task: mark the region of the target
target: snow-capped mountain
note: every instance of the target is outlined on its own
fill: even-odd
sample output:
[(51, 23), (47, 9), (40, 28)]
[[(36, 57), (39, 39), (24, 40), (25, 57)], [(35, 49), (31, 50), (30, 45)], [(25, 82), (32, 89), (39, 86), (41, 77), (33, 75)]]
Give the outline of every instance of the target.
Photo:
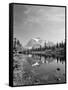
[(32, 38), (27, 44), (25, 47), (26, 48), (30, 48), (28, 49), (35, 48), (39, 48), (42, 43), (42, 40), (39, 38)]
[(49, 42), (47, 42), (44, 40), (43, 40), (38, 37), (39, 38), (33, 38), (30, 40), (29, 41), (25, 47), (26, 48), (30, 49), (33, 48), (40, 48), (40, 46), (43, 47), (45, 43), (46, 42), (46, 46), (53, 46), (54, 45), (53, 42), (47, 41)]

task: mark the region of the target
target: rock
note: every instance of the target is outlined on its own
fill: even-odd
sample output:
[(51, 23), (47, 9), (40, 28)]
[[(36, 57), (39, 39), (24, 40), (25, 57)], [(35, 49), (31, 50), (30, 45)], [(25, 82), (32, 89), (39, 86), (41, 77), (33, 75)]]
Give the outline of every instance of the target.
[(57, 68), (57, 71), (60, 71), (60, 68)]
[(60, 81), (62, 79), (58, 78), (57, 77), (57, 81)]

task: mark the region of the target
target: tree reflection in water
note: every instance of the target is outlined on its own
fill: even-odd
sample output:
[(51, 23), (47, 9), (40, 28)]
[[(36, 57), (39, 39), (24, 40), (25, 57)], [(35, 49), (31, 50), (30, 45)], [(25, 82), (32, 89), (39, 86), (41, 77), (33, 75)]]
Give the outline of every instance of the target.
[[(14, 64), (16, 63), (13, 64), (19, 66), (17, 67), (14, 68), (14, 74), (15, 72), (14, 77), (14, 81), (15, 85), (27, 85), (42, 84), (47, 84), (51, 83), (49, 84), (54, 83), (64, 83), (65, 81), (65, 74), (66, 76), (65, 71), (65, 60), (64, 58), (56, 57), (52, 57), (44, 55), (33, 55), (35, 54), (31, 55), (22, 55), (24, 54), (16, 56), (15, 56), (17, 61), (16, 62), (18, 63)], [(19, 61), (18, 59), (19, 57)], [(18, 77), (17, 75), (18, 73)], [(19, 65), (18, 64), (19, 62)], [(18, 80), (20, 81), (17, 81)]]

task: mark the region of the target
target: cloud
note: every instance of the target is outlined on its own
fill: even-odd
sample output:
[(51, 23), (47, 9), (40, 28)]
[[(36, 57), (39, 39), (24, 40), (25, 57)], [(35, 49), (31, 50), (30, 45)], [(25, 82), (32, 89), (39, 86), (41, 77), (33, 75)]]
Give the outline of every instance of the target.
[(59, 24), (57, 23), (61, 24), (60, 23), (62, 24), (63, 23), (65, 18), (63, 17), (65, 17), (64, 14), (64, 9), (63, 8), (51, 7), (45, 7), (47, 6), (43, 7), (31, 6), (30, 8), (28, 5), (26, 11), (24, 11), (24, 14), (28, 16), (27, 17), (24, 23), (28, 24), (29, 23), (34, 24), (32, 23), (40, 24), (42, 26), (46, 25), (46, 22), (50, 23), (54, 23), (52, 22)]

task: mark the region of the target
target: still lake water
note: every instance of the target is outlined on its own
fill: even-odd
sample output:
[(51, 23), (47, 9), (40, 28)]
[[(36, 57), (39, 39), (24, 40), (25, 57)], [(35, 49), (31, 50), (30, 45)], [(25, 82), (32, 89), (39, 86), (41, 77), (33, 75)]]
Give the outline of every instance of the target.
[[(23, 68), (24, 71), (26, 71), (26, 78), (25, 79), (21, 79), (20, 77), (20, 79), (25, 81), (21, 82), (20, 81), (19, 86), (20, 84), (21, 83), (21, 85), (28, 85), (33, 84), (31, 85), (40, 84), (52, 84), (61, 83), (65, 83), (66, 81), (66, 74), (65, 70), (66, 72), (65, 67), (65, 59), (61, 58), (56, 57), (58, 58), (45, 56), (39, 55), (30, 55), (32, 54), (27, 55), (23, 54), (19, 54), (18, 56), (15, 56), (15, 59), (18, 61), (18, 65), (20, 63), (21, 70)], [(16, 73), (15, 69), (14, 72)], [(20, 72), (18, 71), (17, 69), (17, 72)], [(21, 74), (19, 73), (20, 75), (21, 77)], [(22, 83), (25, 82), (24, 84)], [(17, 83), (16, 85), (18, 85)], [(30, 73), (31, 72), (33, 73)]]
[(24, 55), (28, 62), (30, 62), (32, 66), (32, 68), (36, 68), (36, 69), (35, 73), (39, 76), (37, 77), (40, 77), (41, 83), (39, 84), (43, 84), (56, 83), (64, 83), (65, 81), (65, 74), (66, 76), (65, 72), (66, 74), (65, 69), (65, 60), (62, 58), (48, 57), (40, 55)]

